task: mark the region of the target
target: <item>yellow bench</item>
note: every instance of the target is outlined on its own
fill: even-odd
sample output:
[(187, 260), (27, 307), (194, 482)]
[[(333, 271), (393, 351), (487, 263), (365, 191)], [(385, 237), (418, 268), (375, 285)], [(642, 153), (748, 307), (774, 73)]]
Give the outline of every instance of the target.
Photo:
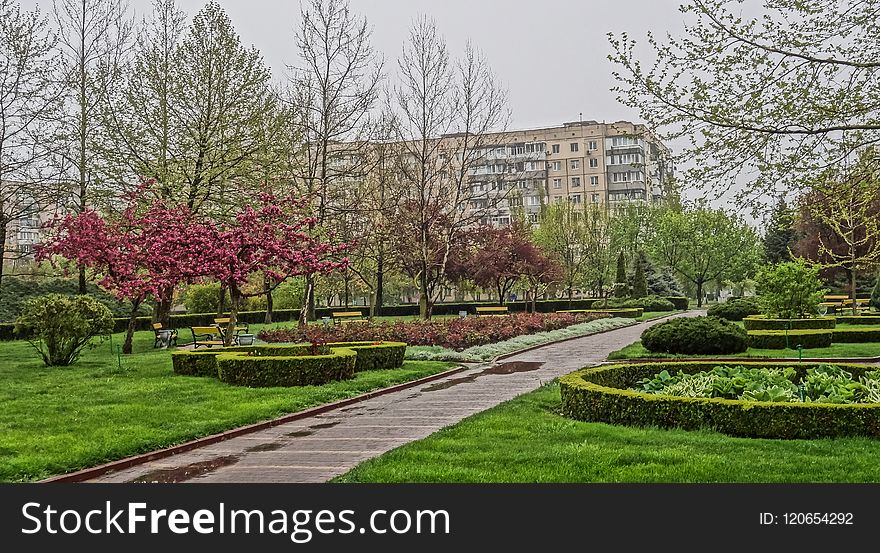
[(222, 334), (219, 326), (207, 326), (205, 327), (190, 327), (193, 337), (193, 349), (196, 349), (200, 346), (212, 347), (215, 346), (223, 346)]
[[(235, 328), (235, 333), (247, 333), (249, 329), (248, 323), (239, 321), (236, 321)], [(220, 326), (224, 330), (228, 325), (230, 321), (230, 317), (224, 317), (222, 318), (215, 318), (214, 321), (216, 325)]]
[(365, 322), (368, 320), (361, 311), (346, 311), (344, 312), (333, 312), (331, 313), (335, 326), (342, 323), (361, 322)]
[(499, 306), (495, 307), (476, 307), (475, 312), (477, 316), (503, 316), (509, 314), (508, 307), (506, 306)]
[(178, 332), (176, 329), (164, 329), (162, 323), (153, 323), (152, 326), (154, 333), (154, 348), (156, 348), (163, 344), (177, 346)]

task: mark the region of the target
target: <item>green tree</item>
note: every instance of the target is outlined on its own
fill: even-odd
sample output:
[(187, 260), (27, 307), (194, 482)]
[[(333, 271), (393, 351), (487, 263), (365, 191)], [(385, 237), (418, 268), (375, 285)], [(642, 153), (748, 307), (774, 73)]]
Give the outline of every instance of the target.
[(631, 280), (630, 289), (632, 297), (637, 298), (641, 298), (648, 295), (648, 284), (645, 271), (645, 266), (647, 263), (646, 255), (640, 250), (636, 255), (634, 262), (633, 276)]
[(623, 252), (621, 251), (618, 256), (617, 261), (616, 276), (614, 285), (615, 287), (615, 296), (619, 298), (625, 297), (628, 295), (628, 291), (626, 269), (626, 260)]
[[(880, 43), (877, 39), (877, 0), (846, 2), (789, 0), (763, 0), (760, 6), (738, 0), (688, 0), (681, 8), (686, 25), (682, 36), (648, 37), (647, 63), (641, 63), (642, 47), (625, 34), (611, 37), (620, 101), (639, 111), (642, 119), (668, 139), (683, 138), (690, 146), (679, 153), (693, 168), (687, 175), (689, 181), (715, 193), (735, 185), (741, 196), (757, 199), (776, 193), (779, 187), (807, 187), (816, 172), (866, 145), (880, 143), (880, 89), (876, 85), (880, 72)], [(843, 154), (836, 148), (846, 140)]]
[(698, 306), (702, 306), (705, 285), (718, 279), (741, 281), (754, 273), (760, 261), (761, 256), (759, 239), (753, 228), (742, 221), (738, 216), (700, 206), (682, 211), (665, 210), (659, 218), (654, 235), (648, 243), (648, 249), (653, 256), (675, 271), (681, 278), (693, 284)]
[(808, 266), (802, 258), (791, 262), (785, 262), (763, 269), (757, 276), (757, 285), (759, 293), (759, 302), (763, 312), (770, 317), (781, 318), (804, 318), (816, 314), (818, 305), (827, 291), (818, 277), (819, 266)]
[(59, 294), (50, 294), (30, 299), (24, 304), (21, 315), (17, 319), (15, 325), (16, 333), (25, 336), (28, 341), (37, 351), (47, 366), (67, 366), (75, 362), (83, 349), (91, 343), (94, 338), (110, 334), (113, 329), (113, 320), (111, 311), (96, 299), (85, 295), (71, 297)]
[(797, 240), (797, 235), (794, 224), (794, 214), (788, 207), (784, 199), (780, 197), (774, 209), (763, 240), (765, 259), (772, 264), (793, 260), (791, 252)]

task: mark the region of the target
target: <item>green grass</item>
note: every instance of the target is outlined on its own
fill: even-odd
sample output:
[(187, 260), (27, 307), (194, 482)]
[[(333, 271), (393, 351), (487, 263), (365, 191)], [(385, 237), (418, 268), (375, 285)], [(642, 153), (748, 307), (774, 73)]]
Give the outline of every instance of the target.
[(634, 320), (640, 321), (644, 321), (670, 316), (679, 312), (675, 311), (667, 311), (665, 312), (646, 312), (641, 316)]
[(717, 482), (880, 482), (880, 442), (865, 438), (809, 440), (778, 440), (735, 438), (708, 431), (696, 432), (615, 426), (599, 423), (587, 423), (566, 419), (558, 414), (560, 401), (558, 384), (551, 384), (438, 432), (427, 438), (404, 446), (362, 464), (335, 480), (341, 482)]
[[(406, 362), (401, 369), (359, 372), (355, 379), (314, 387), (252, 389), (227, 385), (215, 379), (177, 376), (171, 371), (170, 352), (152, 349), (153, 332), (138, 332), (135, 337), (135, 355), (122, 357), (122, 370), (108, 342), (85, 353), (79, 363), (69, 368), (46, 368), (26, 342), (0, 342), (0, 481), (28, 481), (91, 466), (297, 411), (443, 371), (452, 365), (438, 362)], [(122, 335), (113, 335), (113, 345), (121, 344)], [(181, 344), (189, 340), (183, 330)]]
[[(796, 349), (765, 349), (749, 348), (746, 352), (729, 355), (690, 355), (655, 353), (649, 351), (638, 341), (608, 355), (609, 360), (648, 358), (680, 359), (708, 357), (751, 357), (792, 358), (797, 359), (800, 354)], [(841, 343), (825, 348), (802, 349), (803, 358), (833, 358), (866, 357), (880, 356), (880, 343)]]

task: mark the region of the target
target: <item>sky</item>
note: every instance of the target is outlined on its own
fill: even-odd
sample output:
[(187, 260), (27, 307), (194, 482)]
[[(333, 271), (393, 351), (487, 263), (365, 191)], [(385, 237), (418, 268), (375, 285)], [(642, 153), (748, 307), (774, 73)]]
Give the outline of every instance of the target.
[[(483, 50), (500, 80), (508, 88), (512, 115), (511, 128), (550, 126), (580, 119), (603, 121), (634, 120), (637, 115), (617, 102), (610, 89), (615, 83), (612, 74), (613, 66), (607, 59), (610, 49), (606, 33), (628, 32), (632, 37), (643, 39), (649, 29), (661, 33), (680, 28), (682, 19), (677, 0), (630, 0), (626, 2), (599, 0), (554, 0), (547, 2), (511, 0), (350, 0), (352, 9), (365, 16), (374, 29), (374, 46), (385, 55), (387, 69), (393, 70), (411, 24), (420, 15), (429, 15), (435, 19), (453, 55), (461, 52), (468, 39)], [(299, 23), (300, 2), (285, 0), (220, 0), (246, 45), (256, 45), (278, 80), (285, 76), (287, 66), (296, 63), (293, 35)], [(178, 0), (179, 6), (191, 17), (207, 2), (203, 0)], [(151, 0), (128, 0), (132, 10), (141, 18), (150, 11)], [(21, 0), (22, 6), (30, 10), (38, 3), (43, 12), (51, 13), (51, 0)]]

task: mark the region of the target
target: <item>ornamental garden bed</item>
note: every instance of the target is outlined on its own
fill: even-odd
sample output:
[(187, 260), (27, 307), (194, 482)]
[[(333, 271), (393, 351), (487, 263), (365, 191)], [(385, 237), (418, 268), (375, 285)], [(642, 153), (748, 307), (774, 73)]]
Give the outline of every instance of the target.
[(576, 324), (606, 317), (606, 313), (540, 313), (534, 314), (516, 313), (505, 316), (491, 317), (469, 317), (454, 319), (415, 321), (374, 322), (359, 324), (345, 324), (325, 327), (312, 324), (305, 328), (289, 327), (260, 331), (259, 338), (268, 343), (337, 342), (371, 342), (375, 341), (398, 342), (421, 346), (440, 346), (458, 351), (471, 347), (489, 344), (519, 336), (564, 328)]
[(173, 352), (172, 357), (173, 371), (179, 375), (215, 377), (229, 384), (252, 387), (321, 385), (330, 382), (352, 378), (355, 372), (370, 370), (399, 368), (402, 364), (407, 344), (392, 342), (356, 342), (354, 343), (302, 344), (219, 348), (215, 350), (187, 351)]
[[(579, 420), (634, 426), (649, 426), (690, 430), (711, 429), (735, 436), (766, 438), (805, 439), (824, 437), (863, 436), (880, 437), (880, 403), (875, 403), (880, 397), (880, 371), (868, 366), (751, 362), (740, 363), (737, 367), (719, 367), (717, 362), (671, 362), (664, 363), (620, 364), (584, 369), (560, 378), (562, 409), (565, 416)], [(709, 393), (721, 397), (687, 397)], [(846, 398), (857, 403), (841, 403)]]

